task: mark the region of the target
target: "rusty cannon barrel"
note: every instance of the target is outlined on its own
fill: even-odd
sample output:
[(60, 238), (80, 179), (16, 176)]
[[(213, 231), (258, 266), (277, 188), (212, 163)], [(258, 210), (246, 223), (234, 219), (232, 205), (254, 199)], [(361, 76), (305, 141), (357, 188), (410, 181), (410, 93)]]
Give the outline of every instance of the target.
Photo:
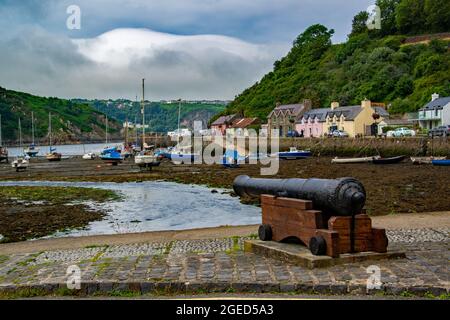
[(233, 184), (233, 188), (236, 194), (240, 196), (258, 196), (262, 194), (267, 194), (282, 197), (294, 198), (308, 200), (312, 201), (314, 208), (333, 215), (344, 216), (349, 216), (359, 214), (364, 206), (366, 198), (366, 193), (362, 184), (357, 180), (353, 178), (327, 179), (318, 179), (314, 178), (308, 179), (293, 178), (289, 179), (279, 179), (251, 178), (245, 175), (241, 175), (236, 177)]

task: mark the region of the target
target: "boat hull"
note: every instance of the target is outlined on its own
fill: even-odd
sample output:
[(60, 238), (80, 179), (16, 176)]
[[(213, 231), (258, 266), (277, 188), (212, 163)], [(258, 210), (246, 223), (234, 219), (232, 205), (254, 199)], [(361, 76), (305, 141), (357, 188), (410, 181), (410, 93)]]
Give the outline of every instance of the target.
[(393, 164), (398, 163), (402, 161), (407, 157), (404, 156), (396, 156), (398, 157), (385, 158), (373, 159), (372, 163), (377, 164)]
[(432, 164), (435, 166), (450, 166), (450, 160), (432, 160)]
[(412, 162), (412, 163), (417, 165), (422, 164), (432, 164), (432, 160), (445, 160), (445, 157), (412, 157), (410, 158)]
[(332, 163), (341, 164), (363, 163), (365, 163), (371, 162), (375, 159), (379, 159), (381, 157), (377, 156), (372, 156), (374, 157), (370, 157), (352, 158), (335, 158), (331, 160)]
[(281, 159), (289, 160), (302, 159), (307, 158), (312, 156), (312, 153), (308, 151), (304, 151), (306, 152), (280, 152), (278, 153), (278, 157)]

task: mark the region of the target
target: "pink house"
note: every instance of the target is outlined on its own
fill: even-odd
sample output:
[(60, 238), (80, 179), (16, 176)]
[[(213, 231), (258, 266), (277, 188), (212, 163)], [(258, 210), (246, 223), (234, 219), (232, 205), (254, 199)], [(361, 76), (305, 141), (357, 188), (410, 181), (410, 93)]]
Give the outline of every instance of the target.
[(301, 136), (308, 137), (321, 137), (323, 133), (323, 121), (325, 120), (327, 112), (331, 109), (323, 109), (319, 108), (317, 109), (313, 109), (307, 112), (298, 118), (296, 122), (296, 130)]

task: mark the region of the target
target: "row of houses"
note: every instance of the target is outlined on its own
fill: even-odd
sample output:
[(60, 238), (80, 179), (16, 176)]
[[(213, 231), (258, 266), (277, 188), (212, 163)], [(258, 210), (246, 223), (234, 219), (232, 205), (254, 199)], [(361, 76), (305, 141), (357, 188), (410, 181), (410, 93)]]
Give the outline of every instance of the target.
[[(450, 97), (440, 98), (438, 94), (433, 94), (431, 101), (418, 111), (417, 118), (405, 119), (391, 119), (385, 105), (381, 103), (375, 103), (365, 99), (359, 105), (345, 106), (340, 106), (338, 102), (332, 102), (329, 108), (314, 108), (310, 100), (306, 99), (297, 104), (282, 104), (278, 103), (268, 116), (267, 123), (260, 126), (262, 130), (269, 133), (273, 130), (277, 130), (280, 136), (285, 136), (294, 130), (302, 137), (320, 137), (337, 130), (345, 131), (350, 137), (375, 135), (380, 134), (385, 126), (399, 126), (418, 124), (423, 128), (428, 129), (443, 125), (450, 125)], [(212, 123), (211, 128), (213, 133), (225, 134), (227, 130), (238, 134), (244, 132), (246, 128), (261, 123), (257, 118), (246, 118), (235, 114), (220, 117)]]

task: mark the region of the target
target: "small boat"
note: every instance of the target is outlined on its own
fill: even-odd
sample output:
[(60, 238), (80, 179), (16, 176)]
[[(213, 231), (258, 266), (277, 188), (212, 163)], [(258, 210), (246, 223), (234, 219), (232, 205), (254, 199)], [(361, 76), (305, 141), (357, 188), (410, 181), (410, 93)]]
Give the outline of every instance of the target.
[(11, 164), (12, 167), (15, 168), (16, 172), (23, 171), (27, 169), (29, 165), (29, 162), (27, 158), (23, 156), (20, 156), (16, 158)]
[(290, 150), (285, 152), (278, 152), (277, 154), (278, 158), (283, 159), (289, 160), (298, 159), (302, 159), (307, 158), (312, 156), (312, 155), (311, 151), (305, 150), (297, 150), (297, 148), (295, 147), (290, 147)]
[(3, 146), (2, 140), (2, 136), (1, 119), (1, 113), (0, 116), (0, 162), (5, 161), (8, 163), (8, 150), (7, 148)]
[(52, 162), (55, 161), (60, 161), (62, 157), (62, 154), (57, 152), (55, 147), (52, 147), (52, 134), (51, 117), (51, 113), (49, 113), (49, 128), (48, 126), (49, 134), (48, 132), (49, 138), (49, 153), (47, 153), (45, 157), (46, 157), (47, 160)]
[(432, 164), (435, 166), (450, 166), (450, 160), (444, 159), (440, 160), (432, 160)]
[(345, 164), (362, 163), (366, 163), (371, 162), (375, 159), (379, 159), (382, 157), (378, 156), (371, 156), (373, 157), (369, 157), (351, 158), (340, 158), (336, 157), (330, 161), (333, 163), (340, 164)]
[(113, 165), (117, 165), (123, 161), (124, 159), (119, 151), (118, 152), (116, 147), (112, 147), (114, 148), (107, 148), (103, 150), (99, 158), (107, 163), (111, 163)]
[(392, 157), (386, 158), (382, 158), (374, 159), (373, 158), (372, 163), (377, 164), (393, 164), (398, 163), (402, 161), (407, 157), (403, 155), (401, 156)]
[(82, 159), (87, 160), (94, 160), (96, 158), (96, 154), (92, 152), (87, 152), (89, 153), (85, 153), (82, 157)]
[(183, 164), (192, 163), (196, 161), (200, 156), (200, 155), (196, 153), (186, 152), (181, 151), (183, 150), (178, 150), (174, 149), (170, 154), (170, 158), (173, 163), (176, 164)]
[(24, 149), (24, 153), (31, 157), (35, 157), (39, 152), (39, 148), (36, 147), (35, 143), (34, 130), (35, 132), (34, 119), (34, 114), (32, 111), (31, 115), (32, 121), (32, 142), (30, 146), (28, 148)]
[(143, 168), (150, 169), (150, 171), (152, 167), (159, 166), (160, 164), (160, 158), (156, 155), (152, 153), (148, 152), (142, 152), (137, 155), (136, 155), (134, 160), (136, 165), (138, 165), (141, 169)]
[(239, 155), (238, 151), (236, 150), (226, 150), (222, 160), (222, 165), (227, 168), (235, 168), (239, 167), (239, 163), (245, 163), (246, 161), (246, 157), (244, 156)]
[(444, 160), (447, 158), (445, 157), (435, 157), (432, 156), (428, 157), (410, 157), (411, 160), (413, 164), (432, 164), (432, 160)]

